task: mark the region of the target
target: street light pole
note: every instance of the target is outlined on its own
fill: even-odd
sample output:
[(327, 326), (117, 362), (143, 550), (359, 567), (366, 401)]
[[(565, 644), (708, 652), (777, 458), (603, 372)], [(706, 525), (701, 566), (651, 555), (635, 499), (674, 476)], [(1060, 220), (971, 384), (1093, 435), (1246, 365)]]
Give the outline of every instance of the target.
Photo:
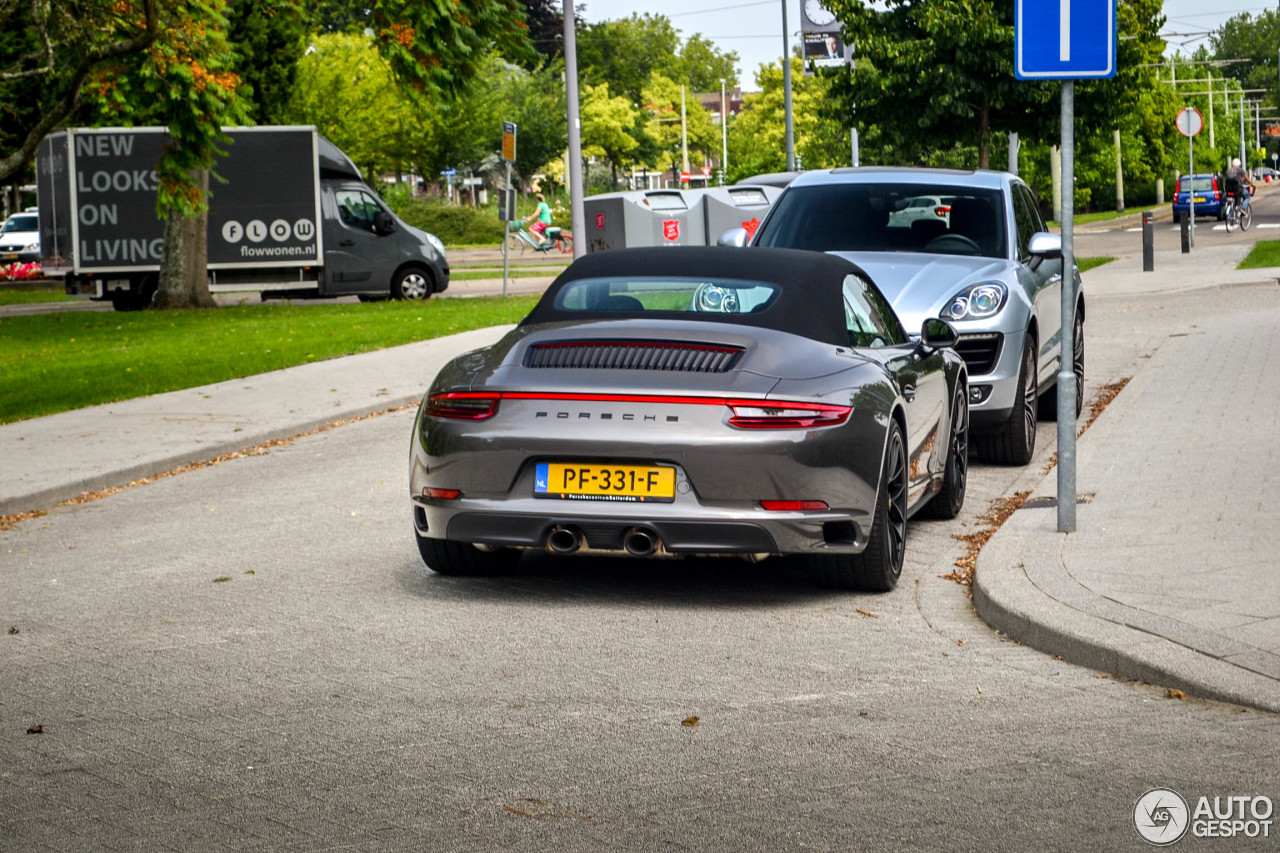
[(573, 242), (574, 258), (582, 257), (586, 253), (584, 196), (586, 189), (583, 185), (581, 135), (574, 12), (572, 0), (564, 0), (563, 6), (564, 30), (564, 45), (568, 126), (569, 167), (571, 222), (572, 234), (577, 235)]
[(721, 186), (727, 179), (727, 126), (728, 114), (726, 96), (726, 78), (720, 78), (721, 90), (721, 114), (722, 136), (722, 155), (720, 167), (721, 171)]
[(782, 60), (783, 68), (786, 167), (786, 171), (794, 171), (795, 165), (794, 129), (792, 95), (792, 86), (788, 27), (787, 18), (787, 6), (788, 0), (781, 0), (782, 10), (782, 21), (784, 52)]

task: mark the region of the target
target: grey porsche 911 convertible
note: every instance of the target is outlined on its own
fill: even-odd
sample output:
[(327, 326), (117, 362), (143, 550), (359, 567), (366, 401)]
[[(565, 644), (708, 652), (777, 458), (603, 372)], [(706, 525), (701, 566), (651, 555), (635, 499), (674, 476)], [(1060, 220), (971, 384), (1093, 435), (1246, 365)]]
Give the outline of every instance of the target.
[(422, 401), (413, 433), (409, 475), (415, 532), (422, 559), (437, 573), (458, 575), (498, 573), (512, 566), (523, 550), (644, 557), (806, 555), (818, 582), (838, 588), (889, 591), (902, 571), (907, 519), (922, 509), (936, 517), (953, 518), (962, 506), (966, 486), (969, 419), (965, 364), (952, 348), (957, 334), (944, 319), (928, 318), (914, 341), (864, 272), (849, 260), (817, 252), (690, 247), (618, 250), (581, 257), (556, 279), (529, 315), (495, 345), (459, 356), (441, 370)]

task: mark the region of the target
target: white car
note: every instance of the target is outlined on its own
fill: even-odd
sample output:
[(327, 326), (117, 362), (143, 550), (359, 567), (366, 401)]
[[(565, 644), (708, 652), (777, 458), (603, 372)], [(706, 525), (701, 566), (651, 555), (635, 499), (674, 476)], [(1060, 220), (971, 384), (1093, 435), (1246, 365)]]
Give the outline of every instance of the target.
[(894, 227), (910, 227), (912, 222), (923, 219), (936, 219), (949, 226), (952, 199), (929, 195), (914, 197), (906, 200), (906, 206), (890, 213), (889, 224)]
[(37, 211), (28, 210), (11, 216), (0, 227), (0, 264), (40, 262), (40, 241)]

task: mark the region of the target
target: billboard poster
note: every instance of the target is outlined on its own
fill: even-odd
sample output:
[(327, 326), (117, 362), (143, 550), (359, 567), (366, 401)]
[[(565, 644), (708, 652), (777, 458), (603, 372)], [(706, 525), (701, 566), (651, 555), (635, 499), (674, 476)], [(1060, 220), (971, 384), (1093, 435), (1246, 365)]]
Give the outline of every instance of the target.
[(841, 36), (842, 22), (818, 0), (804, 0), (801, 7), (801, 25), (805, 76), (812, 76), (819, 68), (833, 68), (852, 63), (852, 47), (844, 44)]

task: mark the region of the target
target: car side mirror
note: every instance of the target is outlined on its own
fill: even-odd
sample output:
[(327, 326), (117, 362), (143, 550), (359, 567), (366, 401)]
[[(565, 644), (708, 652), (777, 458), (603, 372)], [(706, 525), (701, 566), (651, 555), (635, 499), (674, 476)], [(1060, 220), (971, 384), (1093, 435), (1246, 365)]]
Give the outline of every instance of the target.
[(1031, 255), (1046, 258), (1062, 257), (1062, 240), (1060, 236), (1049, 232), (1038, 232), (1031, 237), (1028, 246), (1028, 250)]
[(392, 233), (396, 230), (394, 219), (384, 211), (379, 211), (374, 215), (373, 226), (374, 232), (380, 235), (384, 235)]
[(953, 347), (959, 342), (959, 332), (947, 321), (940, 318), (927, 318), (922, 325), (920, 340), (922, 345), (931, 349), (938, 349), (946, 347)]
[(741, 248), (746, 247), (750, 240), (750, 236), (746, 229), (741, 227), (737, 227), (726, 231), (721, 234), (717, 240), (717, 245), (730, 247)]

